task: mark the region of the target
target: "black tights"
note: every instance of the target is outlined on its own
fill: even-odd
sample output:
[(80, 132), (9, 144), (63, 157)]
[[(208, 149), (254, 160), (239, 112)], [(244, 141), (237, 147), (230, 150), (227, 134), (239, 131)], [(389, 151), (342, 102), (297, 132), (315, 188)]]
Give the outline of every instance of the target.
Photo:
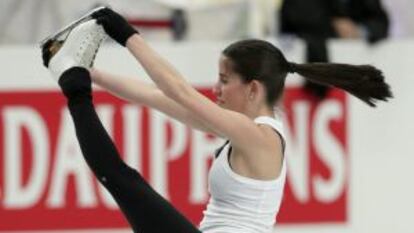
[(97, 115), (92, 102), (91, 87), (91, 81), (89, 73), (86, 69), (76, 67), (68, 70), (59, 78), (59, 84), (68, 101), (68, 106), (75, 125), (76, 133), (83, 155), (87, 163), (97, 178), (111, 194), (117, 203), (130, 224), (134, 232), (153, 233), (202, 233), (194, 226), (166, 200), (155, 191), (149, 185), (137, 171), (129, 167), (122, 161), (116, 148), (100, 121)]

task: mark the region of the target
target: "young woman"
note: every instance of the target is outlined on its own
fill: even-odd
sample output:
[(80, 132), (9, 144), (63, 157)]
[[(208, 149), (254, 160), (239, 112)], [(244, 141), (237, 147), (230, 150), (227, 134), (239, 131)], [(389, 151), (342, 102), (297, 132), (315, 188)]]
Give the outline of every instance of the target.
[[(57, 53), (52, 53), (46, 44), (43, 50), (44, 62), (56, 77), (62, 90), (68, 101), (68, 106), (74, 122), (77, 136), (85, 159), (98, 179), (110, 192), (120, 207), (135, 232), (153, 233), (158, 232), (190, 233), (201, 232), (208, 233), (271, 232), (281, 202), (286, 174), (286, 167), (284, 153), (285, 142), (282, 124), (279, 117), (273, 111), (274, 106), (281, 98), (287, 73), (296, 72), (312, 81), (342, 88), (372, 106), (375, 100), (385, 100), (392, 95), (380, 71), (370, 66), (358, 66), (335, 64), (297, 64), (288, 62), (279, 49), (266, 41), (256, 40), (245, 40), (233, 43), (224, 50), (219, 60), (219, 79), (213, 90), (218, 99), (216, 104), (199, 93), (167, 62), (155, 52), (131, 26), (117, 13), (109, 9), (104, 9), (93, 14), (93, 19), (74, 28)], [(194, 226), (170, 204), (152, 189), (137, 171), (130, 168), (121, 160), (113, 143), (102, 126), (92, 104), (91, 85), (92, 80), (113, 93), (126, 99), (156, 108), (190, 126), (228, 139), (227, 143), (218, 150), (209, 175), (209, 188), (211, 196), (199, 229)], [(156, 87), (134, 79), (121, 79), (95, 69), (89, 69), (100, 44), (104, 37), (103, 31), (120, 44), (127, 47), (155, 83)]]

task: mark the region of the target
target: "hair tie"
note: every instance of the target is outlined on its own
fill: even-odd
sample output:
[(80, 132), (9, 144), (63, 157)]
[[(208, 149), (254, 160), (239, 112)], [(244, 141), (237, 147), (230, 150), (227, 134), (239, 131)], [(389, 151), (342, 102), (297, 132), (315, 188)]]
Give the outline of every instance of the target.
[(297, 64), (292, 62), (288, 62), (288, 73), (296, 73), (297, 71)]

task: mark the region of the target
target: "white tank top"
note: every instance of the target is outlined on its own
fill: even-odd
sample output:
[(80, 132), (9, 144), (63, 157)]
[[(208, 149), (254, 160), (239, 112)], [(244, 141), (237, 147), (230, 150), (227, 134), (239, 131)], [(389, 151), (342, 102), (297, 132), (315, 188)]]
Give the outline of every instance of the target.
[[(272, 232), (276, 217), (279, 210), (282, 199), (286, 175), (286, 159), (283, 158), (281, 173), (279, 177), (273, 180), (266, 181), (253, 179), (236, 174), (231, 168), (228, 161), (228, 156), (230, 145), (226, 144), (219, 153), (213, 163), (209, 173), (208, 189), (211, 196), (206, 209), (204, 212), (204, 217), (200, 224), (200, 230), (204, 233), (267, 233)], [(265, 124), (271, 126), (282, 138), (284, 143), (285, 139), (282, 122), (273, 118), (265, 116), (260, 116), (253, 121), (258, 124)]]

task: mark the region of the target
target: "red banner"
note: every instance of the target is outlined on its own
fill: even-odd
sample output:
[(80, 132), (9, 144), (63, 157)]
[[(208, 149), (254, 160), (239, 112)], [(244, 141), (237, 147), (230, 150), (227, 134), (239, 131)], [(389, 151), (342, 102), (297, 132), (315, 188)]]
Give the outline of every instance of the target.
[[(97, 183), (83, 160), (75, 135), (72, 122), (65, 105), (65, 100), (59, 92), (4, 92), (0, 93), (0, 231), (21, 230), (45, 230), (107, 228), (127, 228), (127, 223), (108, 194)], [(298, 89), (289, 88), (285, 94), (286, 131), (288, 138), (288, 146), (286, 155), (288, 159), (288, 179), (281, 211), (278, 217), (278, 223), (302, 223), (347, 222), (347, 201), (349, 172), (347, 134), (347, 107), (345, 94), (338, 91), (332, 92), (328, 98), (322, 102), (315, 101)], [(190, 219), (197, 225), (201, 219), (203, 210), (208, 199), (207, 186), (207, 175), (214, 149), (220, 145), (221, 140), (198, 131), (194, 131), (154, 110), (127, 103), (103, 92), (95, 92), (94, 99), (98, 114), (117, 145), (126, 162), (140, 171), (153, 187), (169, 200)], [(201, 92), (211, 97), (210, 88), (202, 88)]]

